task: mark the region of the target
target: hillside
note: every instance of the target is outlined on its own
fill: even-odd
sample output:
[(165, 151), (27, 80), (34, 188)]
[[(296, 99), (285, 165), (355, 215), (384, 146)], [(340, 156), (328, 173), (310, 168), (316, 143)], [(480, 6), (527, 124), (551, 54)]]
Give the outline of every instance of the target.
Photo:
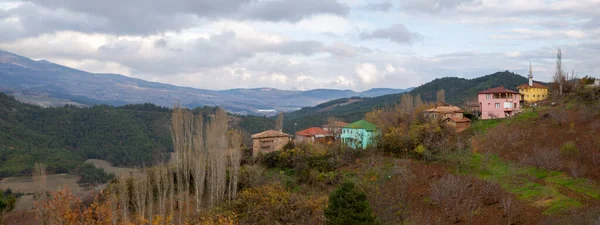
[[(331, 101), (312, 107), (306, 107), (296, 111), (285, 114), (284, 131), (292, 133), (313, 126), (321, 126), (326, 122), (328, 117), (335, 117), (348, 122), (358, 120), (363, 118), (364, 114), (376, 108), (379, 108), (399, 102), (401, 94), (392, 94), (369, 98), (344, 98)], [(436, 79), (411, 90), (409, 93), (413, 95), (419, 94), (424, 101), (435, 101), (436, 92), (441, 89), (444, 89), (446, 94), (446, 102), (453, 104), (461, 104), (465, 98), (472, 97), (476, 97), (476, 93), (492, 87), (500, 86), (502, 85), (507, 88), (516, 90), (516, 86), (527, 82), (526, 78), (522, 76), (508, 71), (503, 71), (477, 78), (471, 79), (452, 77)]]
[(18, 99), (31, 103), (44, 106), (63, 106), (65, 102), (73, 105), (82, 104), (87, 105), (106, 104), (116, 106), (128, 104), (153, 103), (160, 106), (171, 107), (177, 102), (186, 107), (191, 108), (206, 106), (220, 106), (232, 113), (256, 115), (265, 112), (273, 114), (273, 111), (290, 111), (335, 99), (355, 96), (370, 97), (402, 92), (406, 90), (381, 88), (360, 92), (348, 90), (319, 89), (306, 91), (290, 90), (280, 90), (272, 88), (263, 88), (220, 90), (211, 90), (183, 87), (147, 81), (117, 74), (97, 74), (79, 70), (52, 63), (44, 60), (35, 61), (28, 58), (0, 50), (0, 91), (16, 95)]
[[(172, 150), (172, 144), (170, 130), (171, 109), (150, 104), (126, 105), (118, 107), (101, 105), (85, 108), (69, 106), (54, 108), (44, 108), (19, 102), (11, 96), (0, 93), (0, 150), (0, 177), (30, 174), (34, 162), (41, 162), (47, 165), (50, 172), (55, 173), (68, 171), (89, 158), (102, 159), (110, 162), (117, 166), (134, 166), (151, 165)], [(243, 130), (250, 134), (274, 127), (274, 121), (264, 117), (232, 115), (232, 126)], [(206, 115), (213, 112), (214, 108), (210, 107), (195, 108), (194, 113), (202, 113)]]
[[(446, 98), (446, 102), (453, 104), (460, 104), (466, 98), (476, 97), (476, 93), (493, 87), (503, 86), (508, 89), (515, 90), (517, 86), (528, 82), (527, 78), (518, 74), (507, 71), (504, 71), (472, 79), (459, 78), (455, 77), (439, 78), (424, 84), (410, 91), (412, 95), (420, 94), (422, 99), (425, 101), (435, 101), (437, 91), (441, 89), (445, 89)], [(544, 84), (543, 82), (535, 81), (535, 82)]]

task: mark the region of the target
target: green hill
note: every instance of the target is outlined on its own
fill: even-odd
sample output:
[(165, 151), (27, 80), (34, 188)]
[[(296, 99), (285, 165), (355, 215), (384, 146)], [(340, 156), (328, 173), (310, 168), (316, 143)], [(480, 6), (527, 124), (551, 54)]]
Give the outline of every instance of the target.
[[(321, 126), (326, 122), (328, 117), (335, 117), (347, 122), (352, 122), (363, 118), (366, 113), (374, 109), (398, 103), (402, 94), (393, 94), (370, 98), (347, 98), (339, 99), (320, 104), (314, 107), (306, 107), (296, 111), (285, 114), (284, 131), (291, 133), (313, 126)], [(445, 89), (446, 98), (446, 102), (452, 104), (460, 104), (465, 98), (472, 97), (476, 97), (476, 93), (483, 90), (502, 85), (509, 89), (516, 90), (516, 86), (527, 83), (527, 78), (522, 76), (508, 71), (504, 71), (472, 79), (459, 78), (455, 77), (439, 78), (422, 85), (408, 92), (413, 95), (419, 94), (424, 101), (435, 101), (437, 91), (441, 89)]]
[[(172, 151), (172, 144), (170, 130), (171, 109), (150, 104), (127, 105), (118, 107), (102, 105), (85, 108), (70, 106), (51, 108), (44, 108), (19, 102), (10, 96), (0, 92), (0, 177), (31, 174), (32, 165), (36, 162), (41, 162), (47, 165), (50, 173), (67, 172), (90, 158), (107, 160), (117, 166), (138, 166), (154, 164), (160, 156)], [(232, 115), (232, 121), (237, 121), (233, 127), (245, 130), (249, 133), (256, 132), (274, 127), (274, 122), (266, 117), (244, 116)], [(201, 113), (208, 115), (215, 110), (211, 107), (194, 108), (194, 113)]]

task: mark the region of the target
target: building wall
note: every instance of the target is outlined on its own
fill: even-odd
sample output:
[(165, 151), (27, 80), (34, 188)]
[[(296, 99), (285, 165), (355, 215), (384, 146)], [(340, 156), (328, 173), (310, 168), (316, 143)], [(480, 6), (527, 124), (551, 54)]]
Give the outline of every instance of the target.
[(324, 131), (325, 130), (333, 133), (334, 138), (339, 138), (342, 131), (342, 127), (323, 126)]
[(538, 88), (530, 87), (528, 88), (523, 88), (519, 89), (519, 93), (521, 93), (523, 97), (522, 97), (525, 102), (531, 103), (544, 100), (549, 98), (549, 93), (548, 89), (544, 88)]
[[(520, 94), (513, 94), (512, 98), (494, 98), (494, 94), (488, 94), (492, 97), (488, 99), (487, 94), (478, 94), (478, 101), (480, 104), (481, 119), (505, 118), (507, 113), (511, 116), (520, 111), (521, 107), (520, 102)], [(505, 109), (505, 103), (511, 103), (511, 107)], [(500, 107), (496, 108), (496, 103), (498, 103)]]
[(253, 156), (255, 157), (260, 153), (266, 154), (275, 151), (281, 150), (283, 146), (289, 142), (291, 138), (287, 137), (269, 137), (271, 138), (267, 138), (253, 139)]
[(379, 135), (379, 132), (369, 132), (364, 129), (359, 129), (343, 128), (340, 137), (343, 143), (350, 147), (355, 149), (358, 148), (366, 149), (370, 145), (377, 145), (374, 142)]
[(470, 127), (471, 123), (472, 122), (462, 122), (460, 123), (454, 123), (454, 125), (457, 131), (461, 131), (466, 129)]
[(298, 143), (313, 143), (315, 141), (314, 136), (308, 136), (296, 135), (296, 139), (295, 142)]

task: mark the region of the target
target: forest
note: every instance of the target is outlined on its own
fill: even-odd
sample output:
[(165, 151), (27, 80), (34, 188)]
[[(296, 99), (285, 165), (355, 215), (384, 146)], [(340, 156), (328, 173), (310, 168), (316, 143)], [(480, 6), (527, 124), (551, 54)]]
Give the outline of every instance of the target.
[[(145, 165), (152, 165), (158, 161), (169, 157), (169, 153), (173, 151), (170, 127), (170, 122), (172, 109), (149, 104), (126, 105), (118, 107), (103, 105), (81, 108), (67, 105), (63, 107), (49, 108), (44, 108), (16, 101), (12, 96), (0, 92), (0, 127), (3, 131), (0, 135), (0, 177), (20, 175), (30, 175), (35, 162), (45, 163), (49, 173), (64, 173), (68, 172), (89, 158), (106, 160), (117, 166), (133, 167)], [(259, 132), (266, 128), (273, 127), (274, 123), (271, 119), (263, 117), (231, 115), (232, 121), (231, 125), (247, 132)], [(215, 107), (202, 107), (194, 109), (194, 113), (207, 115), (215, 111)]]

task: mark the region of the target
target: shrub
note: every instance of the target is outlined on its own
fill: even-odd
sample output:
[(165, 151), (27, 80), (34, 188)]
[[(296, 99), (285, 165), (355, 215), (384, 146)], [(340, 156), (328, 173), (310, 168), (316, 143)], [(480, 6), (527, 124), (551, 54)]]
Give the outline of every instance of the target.
[(576, 145), (575, 142), (571, 141), (565, 143), (561, 146), (560, 151), (561, 155), (568, 156), (572, 156), (577, 155), (579, 154), (579, 150)]
[(71, 172), (76, 175), (80, 176), (80, 179), (76, 182), (81, 185), (98, 184), (105, 183), (111, 180), (115, 177), (112, 173), (108, 174), (101, 168), (96, 168), (93, 164), (89, 163), (85, 163), (78, 166)]
[(329, 199), (329, 206), (325, 211), (325, 215), (327, 219), (327, 224), (331, 225), (360, 224), (377, 224), (368, 201), (367, 201), (365, 193), (359, 190), (350, 182), (344, 183), (330, 194)]
[(263, 184), (265, 181), (264, 176), (263, 176), (265, 172), (266, 171), (264, 167), (260, 165), (245, 165), (240, 168), (239, 185), (240, 189), (251, 188), (256, 187)]
[(322, 208), (326, 201), (325, 197), (321, 198), (309, 197), (291, 193), (282, 186), (277, 184), (246, 189), (239, 194), (238, 198), (233, 203), (234, 210), (236, 211), (240, 224), (321, 224), (324, 220)]

